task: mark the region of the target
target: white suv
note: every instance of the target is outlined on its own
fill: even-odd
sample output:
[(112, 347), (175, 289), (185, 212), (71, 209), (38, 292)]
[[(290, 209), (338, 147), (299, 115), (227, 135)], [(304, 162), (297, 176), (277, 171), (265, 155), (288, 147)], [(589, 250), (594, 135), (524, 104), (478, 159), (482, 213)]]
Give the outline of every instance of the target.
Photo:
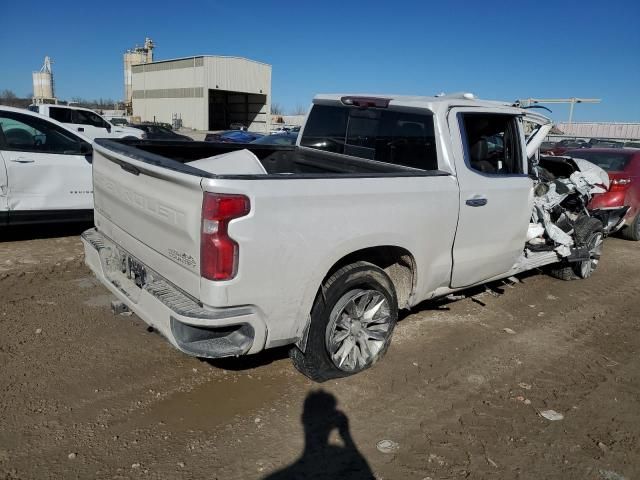
[(71, 128), (81, 133), (92, 140), (96, 138), (134, 138), (141, 139), (146, 137), (142, 130), (130, 127), (118, 126), (112, 124), (90, 109), (78, 107), (61, 105), (45, 105), (29, 105), (29, 110), (51, 118), (67, 125)]

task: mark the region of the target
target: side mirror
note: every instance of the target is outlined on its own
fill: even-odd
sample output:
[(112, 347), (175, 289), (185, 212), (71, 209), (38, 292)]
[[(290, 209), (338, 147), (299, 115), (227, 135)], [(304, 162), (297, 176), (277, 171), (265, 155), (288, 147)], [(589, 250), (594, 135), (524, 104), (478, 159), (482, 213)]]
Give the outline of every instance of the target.
[(80, 144), (80, 154), (85, 155), (91, 155), (93, 152), (92, 146), (89, 142), (81, 141)]
[(112, 132), (111, 131), (111, 124), (110, 124), (107, 122), (105, 122), (105, 127), (108, 133)]

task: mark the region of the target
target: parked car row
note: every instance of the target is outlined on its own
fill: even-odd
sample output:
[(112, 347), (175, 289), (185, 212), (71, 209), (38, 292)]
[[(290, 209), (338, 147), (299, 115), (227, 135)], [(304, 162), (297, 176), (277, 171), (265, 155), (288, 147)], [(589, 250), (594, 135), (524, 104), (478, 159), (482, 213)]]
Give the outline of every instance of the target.
[(290, 133), (299, 133), (301, 128), (300, 126), (283, 124), (285, 125), (275, 125), (270, 132), (271, 135)]
[(216, 133), (207, 133), (204, 140), (208, 142), (229, 143), (249, 143), (258, 139), (264, 136), (264, 134), (255, 132), (251, 132), (244, 130), (230, 130)]
[(593, 138), (588, 140), (580, 139), (565, 139), (555, 142), (543, 142), (540, 152), (552, 155), (561, 155), (568, 151), (573, 149), (596, 148), (640, 148), (640, 141), (621, 141), (609, 139)]
[(205, 141), (209, 142), (230, 143), (246, 144), (281, 145), (294, 145), (298, 136), (299, 128), (295, 130), (283, 131), (279, 133), (272, 133), (268, 135), (256, 132), (252, 132), (244, 130), (232, 130), (216, 133), (210, 133), (205, 136)]
[(151, 140), (175, 140), (194, 141), (191, 137), (177, 133), (163, 125), (148, 122), (142, 123), (130, 124), (130, 127), (141, 130), (141, 131), (145, 132), (145, 138)]

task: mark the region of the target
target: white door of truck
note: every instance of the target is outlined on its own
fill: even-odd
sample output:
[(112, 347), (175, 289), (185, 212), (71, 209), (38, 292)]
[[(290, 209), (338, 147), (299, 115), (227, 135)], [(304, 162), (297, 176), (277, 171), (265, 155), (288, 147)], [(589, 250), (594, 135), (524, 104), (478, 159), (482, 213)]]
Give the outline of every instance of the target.
[(5, 160), (8, 189), (6, 200), (9, 211), (41, 211), (82, 210), (91, 209), (93, 205), (93, 194), (89, 144), (83, 139), (44, 118), (13, 112), (1, 111), (0, 116), (0, 127), (3, 133), (0, 146), (0, 156)]
[[(2, 225), (7, 222), (8, 218), (8, 205), (7, 201), (8, 187), (8, 181), (7, 176), (6, 169), (3, 157), (0, 150), (0, 225)], [(4, 143), (4, 139), (1, 128), (0, 131), (0, 149)]]
[(527, 173), (528, 167), (520, 118), (515, 110), (505, 109), (503, 113), (490, 112), (477, 108), (456, 108), (450, 112), (448, 120), (452, 136), (453, 152), (460, 193), (460, 212), (452, 256), (453, 264), (451, 283), (452, 288), (469, 286), (497, 276), (509, 271), (523, 251), (532, 210), (533, 184)]
[(98, 115), (93, 112), (86, 110), (73, 110), (72, 114), (73, 122), (73, 127), (83, 134), (91, 139), (100, 138), (106, 138), (111, 137), (111, 125), (109, 124)]

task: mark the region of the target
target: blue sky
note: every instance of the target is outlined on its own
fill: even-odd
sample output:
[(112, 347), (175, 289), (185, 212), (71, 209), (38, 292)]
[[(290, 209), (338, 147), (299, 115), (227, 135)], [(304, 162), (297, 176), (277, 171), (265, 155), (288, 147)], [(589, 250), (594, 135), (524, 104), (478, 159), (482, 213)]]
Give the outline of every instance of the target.
[[(577, 121), (640, 121), (640, 4), (639, 0), (562, 2), (557, 0), (528, 2), (392, 1), (228, 1), (78, 2), (49, 0), (24, 3), (12, 1), (3, 4), (0, 33), (0, 89), (10, 88), (22, 97), (31, 91), (31, 72), (40, 68), (44, 55), (53, 57), (57, 97), (67, 99), (72, 97), (121, 99), (123, 95), (122, 52), (150, 36), (156, 42), (155, 58), (162, 59), (202, 54), (243, 56), (272, 64), (272, 99), (289, 111), (297, 105), (307, 105), (316, 92), (363, 92), (431, 95), (440, 92), (470, 91), (483, 98), (508, 100), (530, 97), (595, 97), (604, 100), (598, 105), (578, 105), (573, 118)], [(567, 119), (568, 105), (551, 106), (557, 121)]]

